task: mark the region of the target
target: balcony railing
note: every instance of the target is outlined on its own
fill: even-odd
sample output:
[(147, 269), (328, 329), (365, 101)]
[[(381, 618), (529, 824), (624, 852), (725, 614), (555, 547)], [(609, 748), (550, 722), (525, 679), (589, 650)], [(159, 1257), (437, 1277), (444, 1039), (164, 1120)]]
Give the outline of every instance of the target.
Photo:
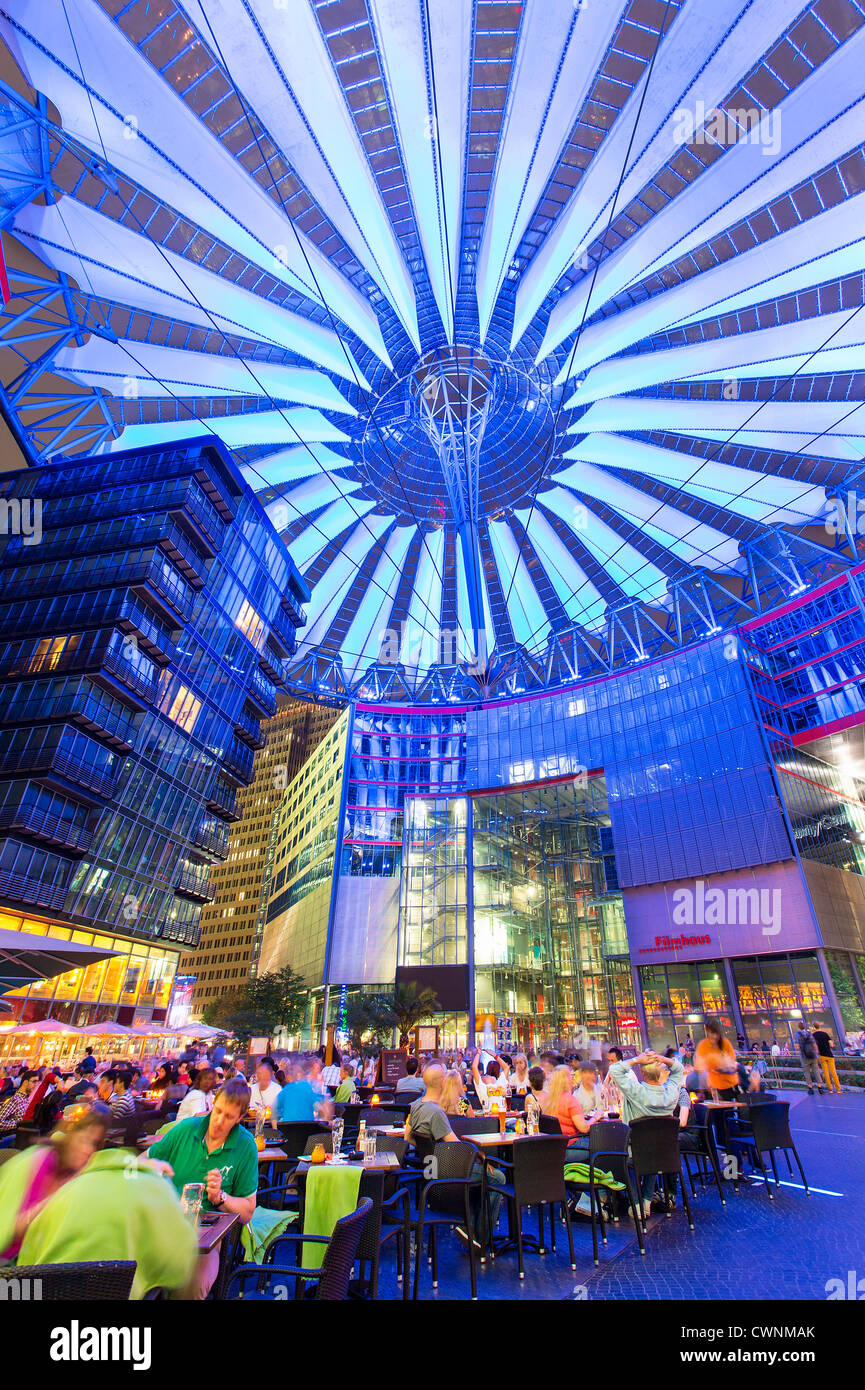
[(227, 857), (229, 840), (229, 827), (225, 822), (213, 817), (203, 818), (192, 837), (192, 844), (198, 848), (218, 859), (223, 860)]
[(6, 806), (0, 810), (0, 829), (13, 830), (82, 854), (89, 848), (94, 832), (86, 826), (73, 823), (66, 819), (43, 812), (33, 806)]
[(237, 736), (254, 749), (260, 749), (265, 746), (266, 738), (261, 730), (259, 721), (254, 719), (241, 710), (235, 719), (234, 730)]
[(235, 739), (227, 748), (221, 760), (223, 771), (244, 786), (249, 785), (253, 777), (253, 754), (251, 750)]
[(0, 756), (0, 772), (27, 772), (44, 775), (52, 772), (105, 798), (112, 797), (116, 782), (116, 774), (105, 774), (81, 758), (70, 754), (59, 748), (29, 748), (17, 750), (10, 750)]
[(133, 663), (109, 648), (105, 651), (102, 662), (103, 668), (117, 677), (127, 688), (140, 695), (146, 703), (151, 704), (155, 702), (158, 688), (156, 679), (147, 677), (135, 668)]
[(199, 922), (192, 923), (184, 921), (177, 921), (169, 917), (164, 917), (156, 920), (150, 934), (155, 938), (173, 941), (192, 947), (198, 945), (200, 930)]
[(120, 701), (111, 701), (107, 694), (94, 684), (90, 676), (82, 676), (69, 682), (73, 688), (59, 694), (49, 693), (49, 683), (42, 681), (23, 684), (14, 689), (0, 691), (0, 724), (25, 725), (63, 718), (96, 732), (127, 751), (133, 746), (136, 728), (134, 712), (120, 705)]
[(0, 870), (0, 899), (25, 903), (58, 911), (62, 910), (67, 892), (66, 885), (43, 881), (23, 875)]
[(281, 606), (290, 617), (295, 627), (301, 627), (306, 625), (307, 620), (305, 612), (300, 604), (290, 592), (286, 592), (282, 594), (281, 602)]
[(296, 648), (296, 637), (294, 625), (287, 615), (283, 607), (278, 607), (270, 624), (271, 640), (278, 645), (284, 657), (288, 658), (293, 654)]
[(240, 819), (240, 812), (237, 807), (236, 800), (236, 793), (234, 789), (217, 780), (207, 802), (207, 807), (224, 819), (231, 821)]
[(174, 885), (175, 892), (202, 902), (211, 902), (215, 896), (215, 890), (211, 882), (209, 872), (205, 867), (198, 870), (189, 865), (185, 865), (178, 875)]
[(247, 693), (249, 699), (268, 717), (272, 716), (275, 712), (277, 707), (276, 692), (273, 685), (260, 670), (255, 670), (252, 675)]

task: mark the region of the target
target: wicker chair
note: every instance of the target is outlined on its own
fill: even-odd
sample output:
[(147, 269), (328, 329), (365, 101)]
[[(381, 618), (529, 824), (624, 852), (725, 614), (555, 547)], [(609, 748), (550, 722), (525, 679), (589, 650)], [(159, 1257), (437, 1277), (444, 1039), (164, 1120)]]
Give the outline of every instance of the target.
[(330, 1127), (325, 1121), (279, 1121), (276, 1127), (282, 1139), (282, 1147), (290, 1160), (297, 1160), (304, 1154), (308, 1140), (312, 1136), (319, 1138), (325, 1135), (330, 1136)]
[(0, 1280), (20, 1282), (27, 1280), (37, 1284), (41, 1301), (129, 1301), (136, 1268), (136, 1261), (101, 1261), (97, 1262), (65, 1263), (0, 1268)]
[(448, 1118), (453, 1132), (461, 1139), (464, 1135), (479, 1134), (486, 1134), (498, 1132), (499, 1124), (497, 1117), (481, 1116), (449, 1116)]
[[(555, 1251), (555, 1207), (560, 1205), (565, 1222), (572, 1270), (576, 1268), (568, 1198), (564, 1177), (564, 1166), (567, 1143), (567, 1136), (542, 1134), (514, 1145), (512, 1162), (496, 1157), (495, 1166), (511, 1172), (511, 1180), (499, 1189), (509, 1207), (518, 1256), (519, 1279), (524, 1279), (524, 1246), (528, 1243), (540, 1253), (545, 1253), (543, 1223), (545, 1206), (549, 1206), (551, 1250)], [(524, 1237), (522, 1227), (522, 1208), (528, 1205), (538, 1205), (538, 1237)]]
[(432, 1149), (437, 1177), (425, 1183), (411, 1215), (416, 1235), (416, 1247), (413, 1292), (413, 1299), (418, 1299), (420, 1269), (423, 1256), (423, 1236), (427, 1230), (433, 1289), (438, 1287), (437, 1231), (440, 1226), (463, 1227), (467, 1236), (472, 1300), (477, 1299), (477, 1286), (471, 1205), (470, 1200), (473, 1193), (479, 1195), (482, 1204), (486, 1202), (486, 1185), (484, 1171), (478, 1177), (473, 1170), (480, 1154), (472, 1145), (460, 1142), (441, 1141), (434, 1144)]
[[(690, 1230), (695, 1230), (687, 1188), (681, 1169), (681, 1158), (678, 1139), (679, 1129), (678, 1119), (672, 1115), (663, 1115), (637, 1118), (631, 1121), (629, 1138), (631, 1163), (637, 1180), (637, 1188), (639, 1192), (641, 1178), (658, 1175), (663, 1179), (665, 1193), (669, 1194), (670, 1179), (678, 1178)], [(636, 1225), (641, 1254), (645, 1255), (644, 1234), (644, 1224), (641, 1213)]]
[[(598, 1170), (610, 1173), (615, 1180), (623, 1183), (629, 1195), (636, 1227), (635, 1202), (627, 1160), (628, 1126), (618, 1121), (597, 1121), (590, 1127), (588, 1151), (574, 1151), (570, 1161), (577, 1162), (587, 1162), (589, 1169), (589, 1180), (584, 1182), (567, 1180), (566, 1189), (574, 1194), (589, 1193), (594, 1265), (599, 1266), (598, 1227), (603, 1244), (607, 1244), (603, 1209), (595, 1177)], [(566, 1149), (565, 1164), (569, 1161), (569, 1154)]]
[(774, 1197), (763, 1157), (764, 1152), (769, 1154), (776, 1188), (779, 1182), (774, 1152), (781, 1151), (787, 1156), (792, 1152), (807, 1195), (811, 1195), (806, 1176), (789, 1128), (789, 1102), (777, 1102), (765, 1104), (749, 1105), (747, 1118), (749, 1131), (737, 1138), (731, 1133), (729, 1148), (735, 1155), (747, 1153), (755, 1167), (759, 1167), (770, 1199)]
[(274, 1256), (291, 1242), (305, 1242), (325, 1244), (326, 1248), (320, 1270), (306, 1269), (296, 1264), (243, 1264), (233, 1271), (226, 1295), (228, 1299), (271, 1301), (278, 1297), (289, 1278), (295, 1280), (295, 1298), (310, 1298), (323, 1301), (342, 1301), (348, 1298), (351, 1275), (373, 1202), (369, 1197), (359, 1201), (355, 1211), (337, 1221), (330, 1237), (305, 1235), (301, 1232), (284, 1233), (274, 1241), (270, 1251)]

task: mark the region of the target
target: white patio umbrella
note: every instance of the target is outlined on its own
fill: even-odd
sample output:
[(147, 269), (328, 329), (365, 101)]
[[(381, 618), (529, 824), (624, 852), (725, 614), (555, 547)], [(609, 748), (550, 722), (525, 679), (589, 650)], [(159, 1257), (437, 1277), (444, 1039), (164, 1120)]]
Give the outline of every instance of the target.
[(35, 1021), (19, 1025), (7, 1031), (3, 1036), (43, 1036), (51, 1034), (80, 1034), (80, 1030), (71, 1025), (52, 1018), (47, 1018), (42, 1020)]
[(227, 1036), (226, 1031), (201, 1023), (197, 1024), (191, 1023), (169, 1030), (174, 1034), (198, 1039), (207, 1040), (219, 1036)]
[(88, 1025), (81, 1025), (78, 1030), (82, 1034), (90, 1036), (120, 1036), (129, 1037), (137, 1035), (132, 1028), (119, 1024), (113, 1021)]

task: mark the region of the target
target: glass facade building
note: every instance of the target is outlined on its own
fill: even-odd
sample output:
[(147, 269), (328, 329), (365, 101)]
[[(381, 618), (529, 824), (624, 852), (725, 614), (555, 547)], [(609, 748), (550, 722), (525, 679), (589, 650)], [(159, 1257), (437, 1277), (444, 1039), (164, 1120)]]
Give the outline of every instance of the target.
[(260, 719), (273, 713), (308, 591), (260, 505), (221, 446), (208, 440), (134, 451), (108, 460), (60, 461), (1, 476), (0, 497), (8, 503), (26, 500), (41, 516), (39, 536), (4, 535), (0, 546), (0, 905), (41, 933), (66, 932), (119, 952), (74, 980), (64, 977), (30, 989), (15, 1006), (25, 1020), (52, 1014), (71, 1022), (164, 1020), (179, 951), (196, 944), (201, 906), (212, 898), (210, 867), (226, 857), (229, 825), (238, 815), (236, 793), (250, 783)]
[[(507, 1018), (515, 1044), (579, 1043), (587, 1034), (666, 1046), (714, 1015), (750, 1040), (788, 1040), (801, 1015), (831, 1019), (839, 1033), (862, 1025), (865, 916), (858, 831), (864, 815), (860, 781), (823, 757), (820, 741), (781, 739), (766, 723), (753, 657), (758, 632), (712, 637), (689, 649), (605, 678), (507, 701), (414, 708), (356, 703), (348, 711), (347, 755), (323, 986), (331, 997), (315, 1017), (337, 1021), (337, 989), (377, 989), (395, 978), (446, 981), (468, 971), (466, 1003), (442, 1009), (449, 1037), (479, 1037), (486, 1021)], [(797, 608), (801, 627), (812, 622), (806, 594)], [(725, 906), (706, 909), (707, 896), (719, 890)]]

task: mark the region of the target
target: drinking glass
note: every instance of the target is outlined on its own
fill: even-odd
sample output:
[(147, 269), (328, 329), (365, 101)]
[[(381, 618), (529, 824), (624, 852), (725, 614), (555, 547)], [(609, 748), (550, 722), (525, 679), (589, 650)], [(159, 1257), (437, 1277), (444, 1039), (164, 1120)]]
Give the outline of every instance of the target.
[(367, 1131), (365, 1137), (364, 1142), (363, 1155), (365, 1159), (370, 1159), (376, 1157), (377, 1141), (377, 1135), (373, 1132)]
[(200, 1212), (205, 1190), (204, 1184), (198, 1183), (188, 1183), (183, 1186), (181, 1194), (181, 1205), (187, 1217), (196, 1225)]
[(344, 1130), (344, 1122), (342, 1118), (335, 1118), (332, 1123), (332, 1152), (334, 1157), (339, 1156)]

